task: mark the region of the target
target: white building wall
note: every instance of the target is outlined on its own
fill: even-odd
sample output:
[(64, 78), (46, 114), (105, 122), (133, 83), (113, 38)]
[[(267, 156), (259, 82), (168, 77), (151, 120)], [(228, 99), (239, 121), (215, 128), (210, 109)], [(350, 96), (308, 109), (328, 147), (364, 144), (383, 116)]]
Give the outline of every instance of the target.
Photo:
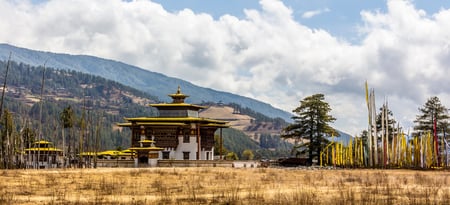
[(190, 152), (189, 156), (189, 160), (196, 160), (197, 145), (196, 138), (198, 136), (190, 136), (189, 141), (189, 143), (187, 143), (183, 142), (183, 140), (184, 136), (179, 136), (179, 143), (177, 148), (175, 151), (175, 159), (178, 160), (183, 160), (184, 155), (183, 152)]
[[(178, 138), (179, 142), (177, 148), (175, 149), (171, 148), (167, 148), (160, 152), (159, 157), (159, 159), (163, 159), (162, 156), (163, 156), (163, 152), (169, 152), (169, 159), (178, 160), (184, 160), (184, 152), (189, 152), (189, 160), (195, 160), (197, 159), (197, 155), (196, 155), (198, 147), (198, 143), (196, 142), (197, 138), (197, 136), (193, 135), (191, 135), (187, 144), (183, 140), (184, 136), (179, 136)], [(200, 160), (214, 160), (214, 148), (211, 149), (213, 150), (206, 150), (202, 149), (200, 153)]]

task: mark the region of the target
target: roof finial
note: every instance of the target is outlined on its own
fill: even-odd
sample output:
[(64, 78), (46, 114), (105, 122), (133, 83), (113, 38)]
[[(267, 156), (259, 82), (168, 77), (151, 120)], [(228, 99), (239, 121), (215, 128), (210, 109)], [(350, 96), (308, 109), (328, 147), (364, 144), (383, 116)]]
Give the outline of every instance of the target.
[(179, 86), (178, 85), (178, 89), (176, 93), (174, 94), (169, 94), (169, 95), (173, 100), (172, 104), (173, 103), (184, 103), (185, 98), (189, 97), (189, 96), (182, 93), (181, 91), (181, 87)]

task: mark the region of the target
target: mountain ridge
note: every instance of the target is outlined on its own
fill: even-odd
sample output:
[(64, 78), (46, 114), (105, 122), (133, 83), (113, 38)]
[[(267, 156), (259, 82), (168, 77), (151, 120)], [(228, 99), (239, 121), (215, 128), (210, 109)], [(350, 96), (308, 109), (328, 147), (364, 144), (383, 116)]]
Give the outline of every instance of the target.
[(169, 101), (168, 94), (173, 93), (177, 86), (181, 86), (184, 93), (189, 94), (191, 97), (186, 101), (196, 103), (200, 103), (205, 101), (229, 103), (236, 103), (242, 106), (251, 108), (270, 117), (275, 118), (279, 117), (290, 123), (292, 115), (289, 112), (276, 108), (269, 104), (258, 100), (236, 94), (216, 90), (195, 85), (187, 81), (177, 78), (172, 77), (118, 61), (112, 60), (86, 55), (78, 55), (55, 53), (44, 51), (38, 51), (14, 46), (8, 44), (0, 43), (0, 60), (8, 60), (9, 54), (12, 53), (11, 60), (35, 66), (42, 66), (44, 63), (48, 67), (67, 70), (74, 70), (100, 76), (132, 87), (158, 97), (162, 101)]

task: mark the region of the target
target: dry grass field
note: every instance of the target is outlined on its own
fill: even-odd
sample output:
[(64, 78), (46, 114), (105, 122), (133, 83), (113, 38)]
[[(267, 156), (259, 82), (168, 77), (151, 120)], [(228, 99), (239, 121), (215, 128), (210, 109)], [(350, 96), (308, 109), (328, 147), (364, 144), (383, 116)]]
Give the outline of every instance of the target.
[(250, 169), (220, 168), (213, 168), (169, 168), (125, 169), (119, 168), (48, 170), (0, 170), (0, 204), (450, 204), (450, 171), (379, 170), (310, 170), (267, 168)]

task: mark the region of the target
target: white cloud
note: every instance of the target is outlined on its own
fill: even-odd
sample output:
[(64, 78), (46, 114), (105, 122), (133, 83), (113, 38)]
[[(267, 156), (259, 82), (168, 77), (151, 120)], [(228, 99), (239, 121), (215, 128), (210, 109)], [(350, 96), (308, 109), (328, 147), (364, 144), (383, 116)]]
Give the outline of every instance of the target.
[(260, 0), (261, 10), (245, 10), (245, 17), (240, 19), (228, 14), (216, 19), (205, 13), (195, 13), (188, 9), (172, 12), (151, 1), (130, 1), (111, 0), (106, 3), (99, 0), (54, 0), (36, 5), (20, 1), (0, 1), (0, 41), (34, 49), (75, 54), (88, 54), (118, 60), (171, 76), (183, 78), (198, 85), (256, 98), (288, 111), (294, 109), (302, 98), (315, 93), (324, 93), (333, 110), (333, 115), (337, 118), (336, 127), (351, 134), (357, 134), (366, 127), (367, 122), (364, 92), (364, 81), (368, 80), (370, 86), (375, 88), (378, 107), (386, 95), (394, 115), (404, 127), (411, 126), (418, 108), (424, 104), (427, 98), (437, 95), (449, 109), (450, 93), (445, 84), (450, 73), (450, 10), (443, 10), (433, 14), (427, 14), (408, 1), (389, 0), (387, 12), (371, 11), (362, 11), (361, 15), (364, 25), (360, 27), (362, 38), (361, 44), (351, 44), (335, 37), (323, 30), (311, 29), (294, 20), (291, 10), (280, 1), (272, 0)]
[(307, 19), (311, 18), (318, 15), (325, 13), (330, 11), (330, 9), (326, 8), (325, 9), (321, 9), (309, 11), (307, 11), (302, 14), (302, 18)]

